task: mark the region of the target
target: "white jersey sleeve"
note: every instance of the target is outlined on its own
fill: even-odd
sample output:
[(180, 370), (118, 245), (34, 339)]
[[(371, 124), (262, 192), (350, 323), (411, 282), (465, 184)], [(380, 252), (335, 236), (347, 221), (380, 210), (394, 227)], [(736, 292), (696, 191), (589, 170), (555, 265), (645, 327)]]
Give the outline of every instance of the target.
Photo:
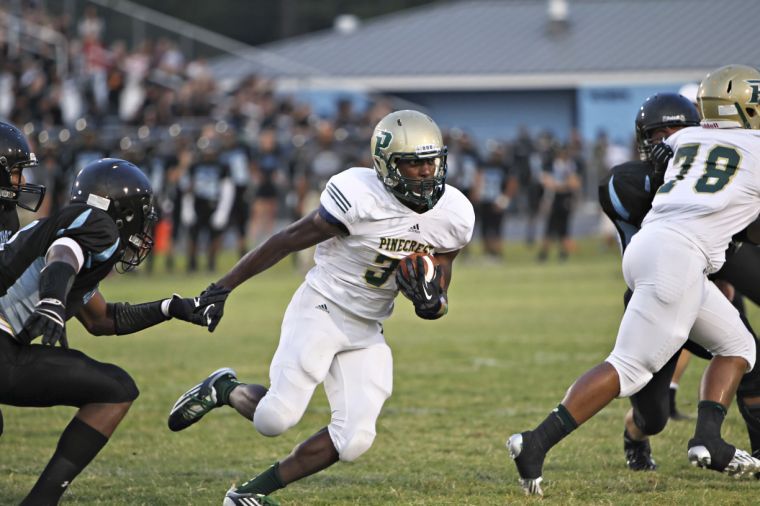
[(473, 236), (474, 213), (471, 205), (461, 192), (450, 186), (432, 209), (424, 213), (416, 213), (402, 204), (383, 184), (372, 169), (355, 167), (333, 176), (320, 197), (321, 211), (329, 214), (328, 221), (336, 220), (345, 226), (348, 235), (335, 237), (318, 244), (315, 255), (315, 266), (307, 275), (307, 282), (316, 290), (335, 303), (361, 317), (374, 320), (383, 320), (391, 314), (398, 289), (395, 280), (395, 270), (401, 258), (415, 252), (434, 253), (449, 252), (463, 248)]
[(320, 197), (320, 206), (330, 214), (334, 218), (341, 222), (346, 228), (350, 234), (354, 231), (354, 224), (357, 220), (357, 198), (361, 198), (361, 192), (362, 188), (352, 177), (354, 169), (350, 169), (334, 176), (329, 180)]

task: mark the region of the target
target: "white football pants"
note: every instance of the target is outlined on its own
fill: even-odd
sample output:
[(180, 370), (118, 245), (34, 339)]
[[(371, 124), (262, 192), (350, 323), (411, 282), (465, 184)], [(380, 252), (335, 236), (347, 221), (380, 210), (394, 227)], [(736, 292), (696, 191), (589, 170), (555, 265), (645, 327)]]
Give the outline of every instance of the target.
[(755, 365), (755, 343), (753, 337), (743, 324), (736, 309), (712, 282), (706, 278), (707, 259), (698, 247), (683, 235), (665, 226), (653, 224), (645, 227), (634, 236), (624, 255), (623, 272), (626, 283), (633, 291), (633, 295), (623, 316), (613, 351), (606, 360), (616, 369), (620, 378), (620, 397), (626, 397), (638, 392), (665, 363), (676, 353), (689, 337), (715, 355), (744, 357), (749, 364), (748, 371)]
[(267, 436), (276, 436), (293, 426), (302, 418), (317, 385), (323, 382), (332, 413), (328, 431), (341, 459), (345, 461), (352, 461), (370, 448), (375, 436), (375, 424), (384, 402), (392, 393), (392, 354), (383, 337), (381, 324), (377, 321), (362, 319), (344, 310), (317, 292), (304, 282), (295, 293), (284, 315), (279, 344), (270, 366), (270, 389), (259, 403), (252, 421), (259, 432)]

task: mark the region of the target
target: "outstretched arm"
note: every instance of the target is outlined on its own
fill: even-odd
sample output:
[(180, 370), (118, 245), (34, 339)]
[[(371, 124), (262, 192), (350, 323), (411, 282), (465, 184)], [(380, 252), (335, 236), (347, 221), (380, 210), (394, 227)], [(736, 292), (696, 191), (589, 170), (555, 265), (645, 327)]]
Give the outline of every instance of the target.
[(213, 332), (223, 316), (225, 301), (231, 290), (248, 279), (272, 266), (290, 253), (308, 248), (335, 236), (347, 233), (338, 221), (322, 208), (310, 213), (269, 238), (262, 245), (246, 254), (235, 266), (216, 283), (212, 283), (199, 297), (199, 307), (195, 310), (195, 314), (203, 314), (209, 332)]
[(76, 316), (89, 333), (96, 336), (107, 335), (121, 335), (135, 333), (173, 318), (190, 322), (200, 326), (208, 326), (207, 320), (202, 312), (195, 313), (194, 309), (199, 305), (197, 299), (183, 298), (176, 294), (170, 298), (138, 304), (120, 303), (108, 303), (100, 292), (96, 291), (87, 303), (78, 312)]
[(283, 230), (273, 235), (257, 248), (249, 252), (237, 262), (235, 266), (216, 283), (216, 285), (231, 290), (250, 278), (274, 265), (290, 253), (308, 248), (335, 236), (344, 233), (338, 226), (330, 223), (316, 210), (299, 220), (291, 224)]

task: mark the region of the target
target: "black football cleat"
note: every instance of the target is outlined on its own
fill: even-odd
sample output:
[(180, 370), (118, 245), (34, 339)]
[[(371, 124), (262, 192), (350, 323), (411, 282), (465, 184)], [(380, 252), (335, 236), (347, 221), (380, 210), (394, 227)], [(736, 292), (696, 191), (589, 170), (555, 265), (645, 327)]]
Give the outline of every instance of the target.
[(531, 430), (517, 434), (513, 434), (508, 440), (506, 445), (511, 457), (514, 461), (520, 476), (519, 482), (526, 495), (534, 495), (543, 496), (543, 492), (541, 487), (542, 477), (542, 468), (546, 453), (536, 445)]
[(656, 470), (657, 466), (651, 454), (651, 447), (648, 439), (641, 441), (635, 441), (629, 437), (627, 431), (624, 431), (624, 448), (627, 466), (630, 470), (637, 471), (651, 471)]

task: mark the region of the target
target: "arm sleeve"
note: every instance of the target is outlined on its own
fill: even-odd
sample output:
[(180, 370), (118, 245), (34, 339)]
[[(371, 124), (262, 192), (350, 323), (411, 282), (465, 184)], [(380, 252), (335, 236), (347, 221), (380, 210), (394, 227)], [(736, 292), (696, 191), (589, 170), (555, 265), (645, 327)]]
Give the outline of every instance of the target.
[(108, 303), (106, 311), (108, 316), (113, 319), (115, 331), (117, 335), (131, 334), (163, 322), (170, 318), (164, 314), (161, 307), (163, 300), (158, 301), (133, 305), (127, 303)]
[(345, 224), (335, 217), (328, 211), (326, 210), (324, 206), (320, 205), (318, 212), (321, 217), (328, 223), (339, 228), (347, 235), (349, 235), (349, 232)]

